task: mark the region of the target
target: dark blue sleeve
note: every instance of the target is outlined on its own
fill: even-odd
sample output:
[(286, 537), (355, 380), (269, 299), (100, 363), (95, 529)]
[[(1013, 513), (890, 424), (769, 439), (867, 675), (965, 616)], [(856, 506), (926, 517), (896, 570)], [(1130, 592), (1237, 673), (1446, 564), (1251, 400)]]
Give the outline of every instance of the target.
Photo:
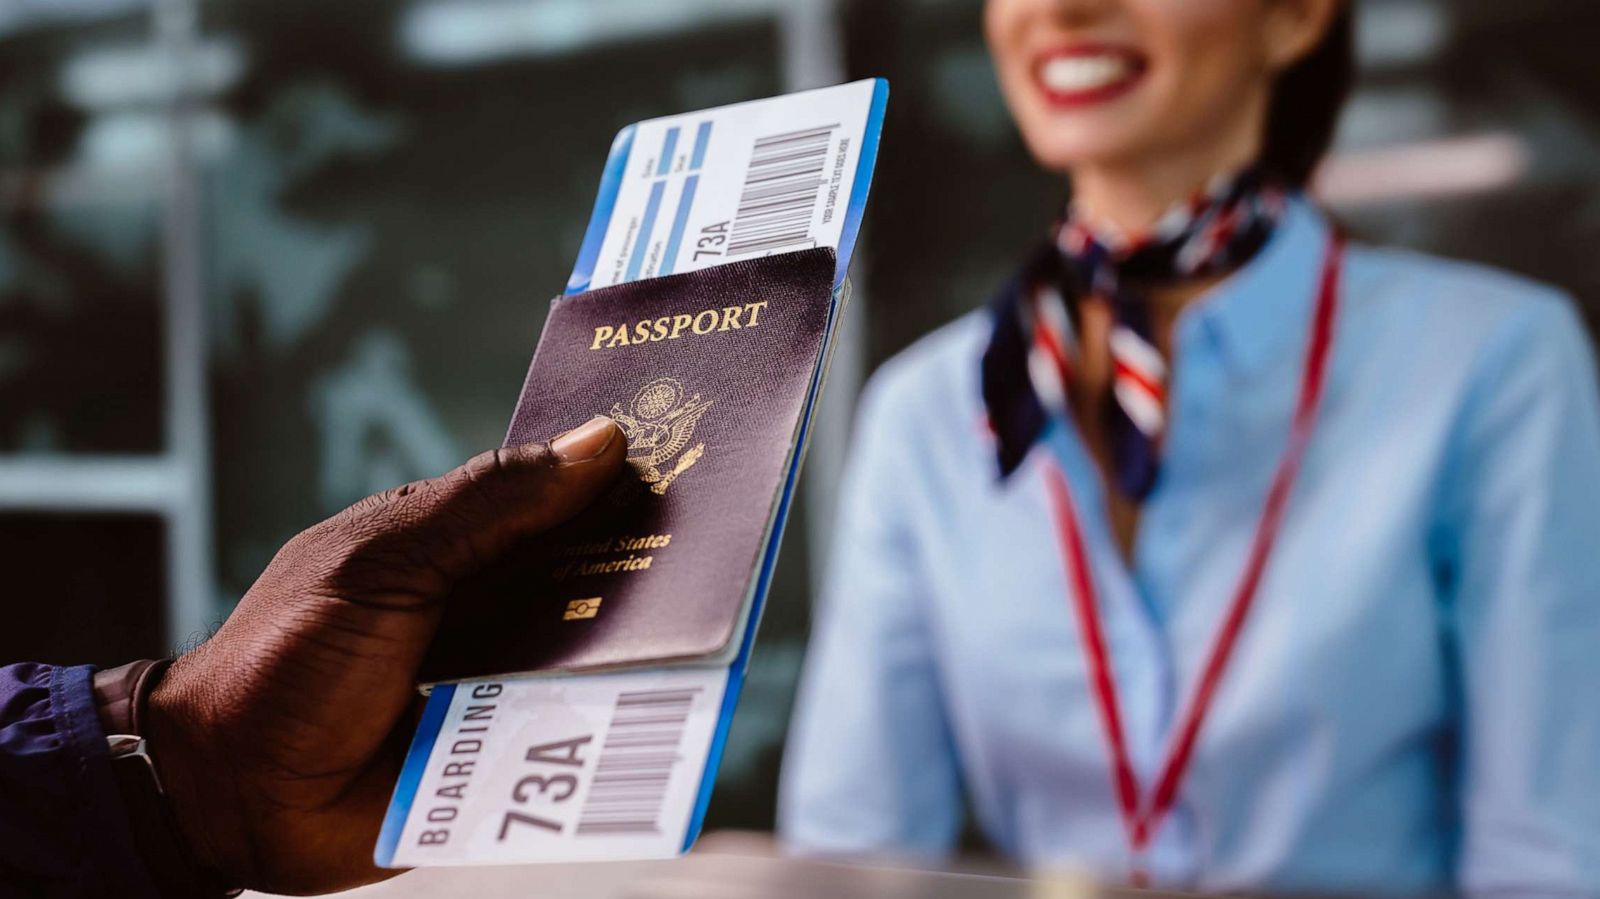
[(0, 896), (75, 897), (101, 896), (154, 897), (157, 893), (135, 848), (111, 770), (108, 752), (93, 700), (89, 666), (65, 668), (26, 663), (0, 667)]

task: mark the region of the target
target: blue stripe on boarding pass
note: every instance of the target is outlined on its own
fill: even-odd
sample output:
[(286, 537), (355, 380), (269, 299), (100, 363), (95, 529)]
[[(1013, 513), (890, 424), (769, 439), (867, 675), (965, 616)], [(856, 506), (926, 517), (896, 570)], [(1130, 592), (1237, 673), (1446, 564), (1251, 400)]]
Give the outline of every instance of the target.
[(434, 687), (429, 696), (415, 734), (409, 748), (375, 847), (374, 860), (379, 867), (391, 866), (417, 791), (433, 747), (449, 709), (455, 689), (453, 684), (442, 684)]
[(698, 171), (703, 165), (713, 125), (712, 121), (708, 120), (700, 123), (697, 129), (695, 141), (689, 166), (689, 171)]
[(657, 166), (656, 175), (661, 176), (667, 175), (670, 170), (671, 162), (676, 149), (680, 131), (679, 127), (674, 126), (668, 129), (664, 139), (664, 145)]
[(699, 175), (690, 175), (685, 179), (676, 213), (658, 274), (662, 276), (673, 273), (692, 206), (699, 179)]
[(627, 269), (625, 279), (629, 282), (638, 280), (660, 208), (666, 181), (658, 180), (652, 185), (646, 208)]

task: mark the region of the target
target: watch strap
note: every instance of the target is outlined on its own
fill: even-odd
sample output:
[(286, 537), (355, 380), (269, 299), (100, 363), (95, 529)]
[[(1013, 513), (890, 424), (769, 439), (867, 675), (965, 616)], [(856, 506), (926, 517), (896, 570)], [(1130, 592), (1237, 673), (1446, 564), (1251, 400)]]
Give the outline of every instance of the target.
[(145, 660), (96, 673), (93, 686), (97, 707), (106, 736), (112, 774), (129, 822), (133, 841), (161, 895), (189, 899), (210, 899), (238, 895), (240, 890), (228, 888), (197, 863), (174, 818), (143, 733), (144, 709), (148, 696), (172, 660)]
[(141, 660), (110, 669), (95, 671), (91, 684), (103, 732), (107, 735), (143, 735), (143, 706), (150, 690), (171, 663), (170, 659)]

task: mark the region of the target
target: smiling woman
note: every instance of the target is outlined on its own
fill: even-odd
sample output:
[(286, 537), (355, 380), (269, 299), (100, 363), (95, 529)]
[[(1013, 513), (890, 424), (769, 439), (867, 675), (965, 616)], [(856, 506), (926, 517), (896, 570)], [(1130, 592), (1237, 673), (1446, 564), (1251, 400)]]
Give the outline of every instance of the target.
[[(1130, 231), (1148, 227), (1175, 198), (1182, 198), (1215, 173), (1239, 168), (1258, 160), (1292, 182), (1302, 183), (1327, 147), (1348, 84), (1351, 65), (1350, 10), (1335, 0), (1273, 0), (1247, 3), (1213, 0), (1176, 4), (1153, 0), (1108, 3), (1046, 0), (994, 0), (986, 5), (985, 26), (1002, 92), (1034, 158), (1047, 169), (1072, 172), (1075, 197), (1097, 216), (1124, 216), (1128, 220), (1111, 222)], [(1131, 191), (1135, 196), (1101, 196), (1104, 191)], [(1114, 17), (1100, 7), (1117, 6)]]
[(988, 0), (983, 23), (1004, 101), (1036, 163), (1070, 183), (1071, 202), (986, 310), (949, 324), (883, 367), (867, 390), (784, 774), (780, 823), (791, 846), (806, 852), (945, 854), (957, 840), (964, 792), (988, 841), (1025, 865), (1088, 867), (1108, 878), (1218, 891), (1286, 890), (1359, 894), (1482, 891), (1591, 895), (1600, 890), (1600, 709), (1570, 685), (1600, 683), (1600, 570), (1591, 564), (1600, 523), (1600, 413), (1592, 353), (1566, 296), (1500, 272), (1347, 243), (1304, 189), (1326, 148), (1351, 77), (1351, 9), (1342, 0)]

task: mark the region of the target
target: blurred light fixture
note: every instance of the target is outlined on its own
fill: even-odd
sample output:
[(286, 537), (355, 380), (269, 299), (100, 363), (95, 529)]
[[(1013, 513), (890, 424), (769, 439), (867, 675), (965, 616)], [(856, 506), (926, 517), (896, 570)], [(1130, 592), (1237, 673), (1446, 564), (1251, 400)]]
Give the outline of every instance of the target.
[(424, 63), (442, 65), (474, 64), (514, 57), (568, 53), (611, 42), (672, 33), (723, 22), (768, 17), (789, 4), (779, 0), (513, 0), (434, 0), (410, 7), (400, 22), (399, 40), (406, 54)]
[(186, 87), (192, 96), (211, 96), (223, 92), (238, 81), (245, 68), (244, 54), (237, 41), (224, 38), (213, 38), (198, 43), (187, 60), (175, 57), (153, 44), (131, 44), (98, 47), (79, 52), (66, 61), (61, 72), (61, 90), (70, 102), (87, 109), (101, 109), (168, 102), (179, 95), (179, 87)]
[(1360, 151), (1394, 146), (1435, 139), (1450, 132), (1450, 110), (1436, 85), (1419, 79), (1409, 79), (1403, 84), (1365, 87), (1357, 92), (1346, 105), (1340, 116), (1335, 145), (1339, 151)]
[(1445, 12), (1441, 0), (1391, 0), (1387, 2), (1362, 4), (1356, 14), (1357, 31), (1356, 44), (1360, 63), (1365, 70), (1399, 68), (1423, 64), (1435, 58), (1443, 46), (1448, 32)]
[(93, 21), (148, 10), (151, 0), (3, 0), (0, 4), (0, 34), (37, 27)]
[[(96, 116), (86, 125), (79, 148), (79, 160), (84, 170), (105, 172), (118, 171), (127, 172), (160, 171), (171, 157), (175, 132), (171, 119), (159, 111), (126, 111)], [(200, 159), (215, 159), (224, 155), (235, 140), (235, 128), (231, 120), (215, 110), (204, 110), (196, 113), (189, 120), (193, 151)]]
[(1532, 152), (1525, 141), (1516, 135), (1502, 132), (1489, 133), (1427, 141), (1357, 152), (1336, 153), (1325, 162), (1315, 179), (1314, 192), (1334, 207), (1350, 207), (1458, 196), (1504, 189), (1523, 179), (1531, 167)]

